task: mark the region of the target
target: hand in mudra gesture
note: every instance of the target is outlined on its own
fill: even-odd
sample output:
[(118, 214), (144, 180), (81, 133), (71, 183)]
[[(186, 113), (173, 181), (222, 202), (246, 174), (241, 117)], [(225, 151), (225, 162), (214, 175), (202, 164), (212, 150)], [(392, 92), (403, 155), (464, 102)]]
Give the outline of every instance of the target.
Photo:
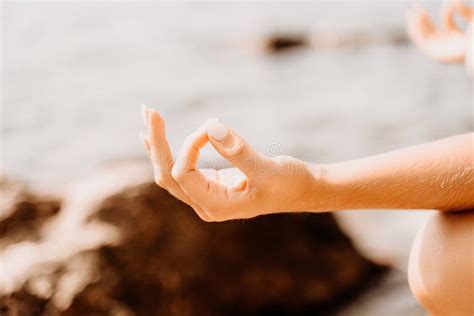
[[(158, 112), (144, 108), (143, 114), (147, 128), (147, 135), (141, 135), (153, 165), (156, 183), (167, 191), (193, 208), (202, 220), (209, 221), (221, 221), (242, 218), (249, 218), (264, 214), (288, 211), (316, 209), (308, 195), (320, 184), (314, 181), (318, 171), (318, 167), (291, 157), (284, 156), (269, 158), (256, 151), (235, 132), (215, 119), (209, 120), (186, 138), (176, 159), (174, 159), (166, 138), (164, 121)], [(209, 169), (200, 169), (196, 167), (199, 157), (200, 151), (207, 143), (211, 144), (217, 152), (230, 162), (235, 167), (221, 170)]]
[[(428, 14), (421, 6), (419, 6), (411, 10), (408, 15), (408, 32), (414, 43), (426, 54), (432, 58), (441, 62), (452, 63), (471, 63), (472, 54), (473, 36), (471, 29), (473, 26), (474, 14), (474, 10), (465, 4), (460, 0), (453, 0), (444, 4), (440, 10), (441, 24), (439, 27), (435, 26)], [(467, 30), (463, 30), (456, 24), (455, 19), (456, 14), (466, 20), (469, 24)]]

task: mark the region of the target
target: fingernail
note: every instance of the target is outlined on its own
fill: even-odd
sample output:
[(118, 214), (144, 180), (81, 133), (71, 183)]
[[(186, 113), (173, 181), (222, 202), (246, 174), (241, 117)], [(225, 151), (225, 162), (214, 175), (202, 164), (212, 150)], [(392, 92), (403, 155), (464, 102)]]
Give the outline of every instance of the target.
[(224, 139), (227, 135), (228, 133), (228, 129), (221, 123), (215, 118), (216, 119), (211, 119), (206, 122), (205, 125), (208, 135), (215, 139), (215, 140), (220, 141)]
[(139, 136), (148, 154), (150, 153), (150, 150), (148, 142), (144, 134), (143, 133), (139, 133)]
[(142, 118), (146, 127), (148, 126), (148, 120), (147, 109), (146, 105), (142, 104), (141, 106)]

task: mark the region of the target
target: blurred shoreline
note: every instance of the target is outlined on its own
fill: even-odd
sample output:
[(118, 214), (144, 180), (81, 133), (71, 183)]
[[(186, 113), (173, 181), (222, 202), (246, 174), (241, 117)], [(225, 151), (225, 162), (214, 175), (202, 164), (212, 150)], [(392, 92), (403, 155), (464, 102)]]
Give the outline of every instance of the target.
[[(168, 136), (173, 149), (177, 152), (183, 139), (209, 117), (218, 117), (245, 136), (251, 144), (264, 153), (269, 143), (280, 143), (281, 154), (292, 155), (311, 161), (331, 162), (360, 157), (470, 131), (472, 127), (472, 86), (461, 68), (438, 64), (426, 58), (411, 45), (398, 45), (406, 43), (405, 11), (412, 4), (387, 1), (375, 3), (232, 3), (97, 3), (3, 3), (2, 100), (2, 163), (4, 172), (36, 182), (51, 181), (60, 183), (94, 168), (98, 163), (118, 158), (145, 156), (137, 135), (141, 129), (140, 103), (161, 111), (167, 122)], [(313, 49), (301, 49), (279, 56), (269, 56), (258, 48), (271, 34), (302, 34), (309, 39)], [(206, 149), (202, 157), (219, 164), (217, 155)], [(429, 8), (436, 9), (439, 3), (429, 3)]]

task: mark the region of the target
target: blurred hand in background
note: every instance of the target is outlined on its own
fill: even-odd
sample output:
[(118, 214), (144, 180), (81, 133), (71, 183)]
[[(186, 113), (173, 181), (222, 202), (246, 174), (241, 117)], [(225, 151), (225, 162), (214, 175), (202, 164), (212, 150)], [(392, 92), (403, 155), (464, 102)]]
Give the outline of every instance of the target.
[[(468, 73), (474, 75), (474, 70), (472, 66), (474, 57), (472, 52), (473, 40), (473, 32), (474, 10), (459, 0), (454, 0), (444, 4), (440, 10), (441, 20), (441, 26), (436, 28), (426, 10), (419, 6), (411, 10), (408, 15), (408, 31), (415, 44), (426, 54), (432, 58), (441, 62), (450, 63), (465, 63)], [(460, 16), (469, 23), (465, 31), (456, 24), (455, 17)]]

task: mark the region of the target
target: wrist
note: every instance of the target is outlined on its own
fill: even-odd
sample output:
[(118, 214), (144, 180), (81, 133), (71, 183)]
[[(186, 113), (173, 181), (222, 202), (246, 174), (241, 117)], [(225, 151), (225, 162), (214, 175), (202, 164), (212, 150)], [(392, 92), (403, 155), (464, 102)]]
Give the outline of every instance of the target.
[(332, 174), (333, 171), (331, 165), (323, 164), (308, 164), (308, 169), (311, 176), (311, 179), (308, 192), (309, 208), (310, 210), (322, 212), (329, 211), (336, 209), (336, 195), (337, 186)]
[(324, 182), (326, 186), (329, 198), (327, 199), (326, 206), (331, 210), (356, 209), (364, 209), (382, 205), (383, 204), (379, 201), (380, 197), (375, 189), (377, 187), (372, 185), (370, 168), (371, 168), (371, 162), (361, 164), (360, 161), (351, 161), (324, 165)]

